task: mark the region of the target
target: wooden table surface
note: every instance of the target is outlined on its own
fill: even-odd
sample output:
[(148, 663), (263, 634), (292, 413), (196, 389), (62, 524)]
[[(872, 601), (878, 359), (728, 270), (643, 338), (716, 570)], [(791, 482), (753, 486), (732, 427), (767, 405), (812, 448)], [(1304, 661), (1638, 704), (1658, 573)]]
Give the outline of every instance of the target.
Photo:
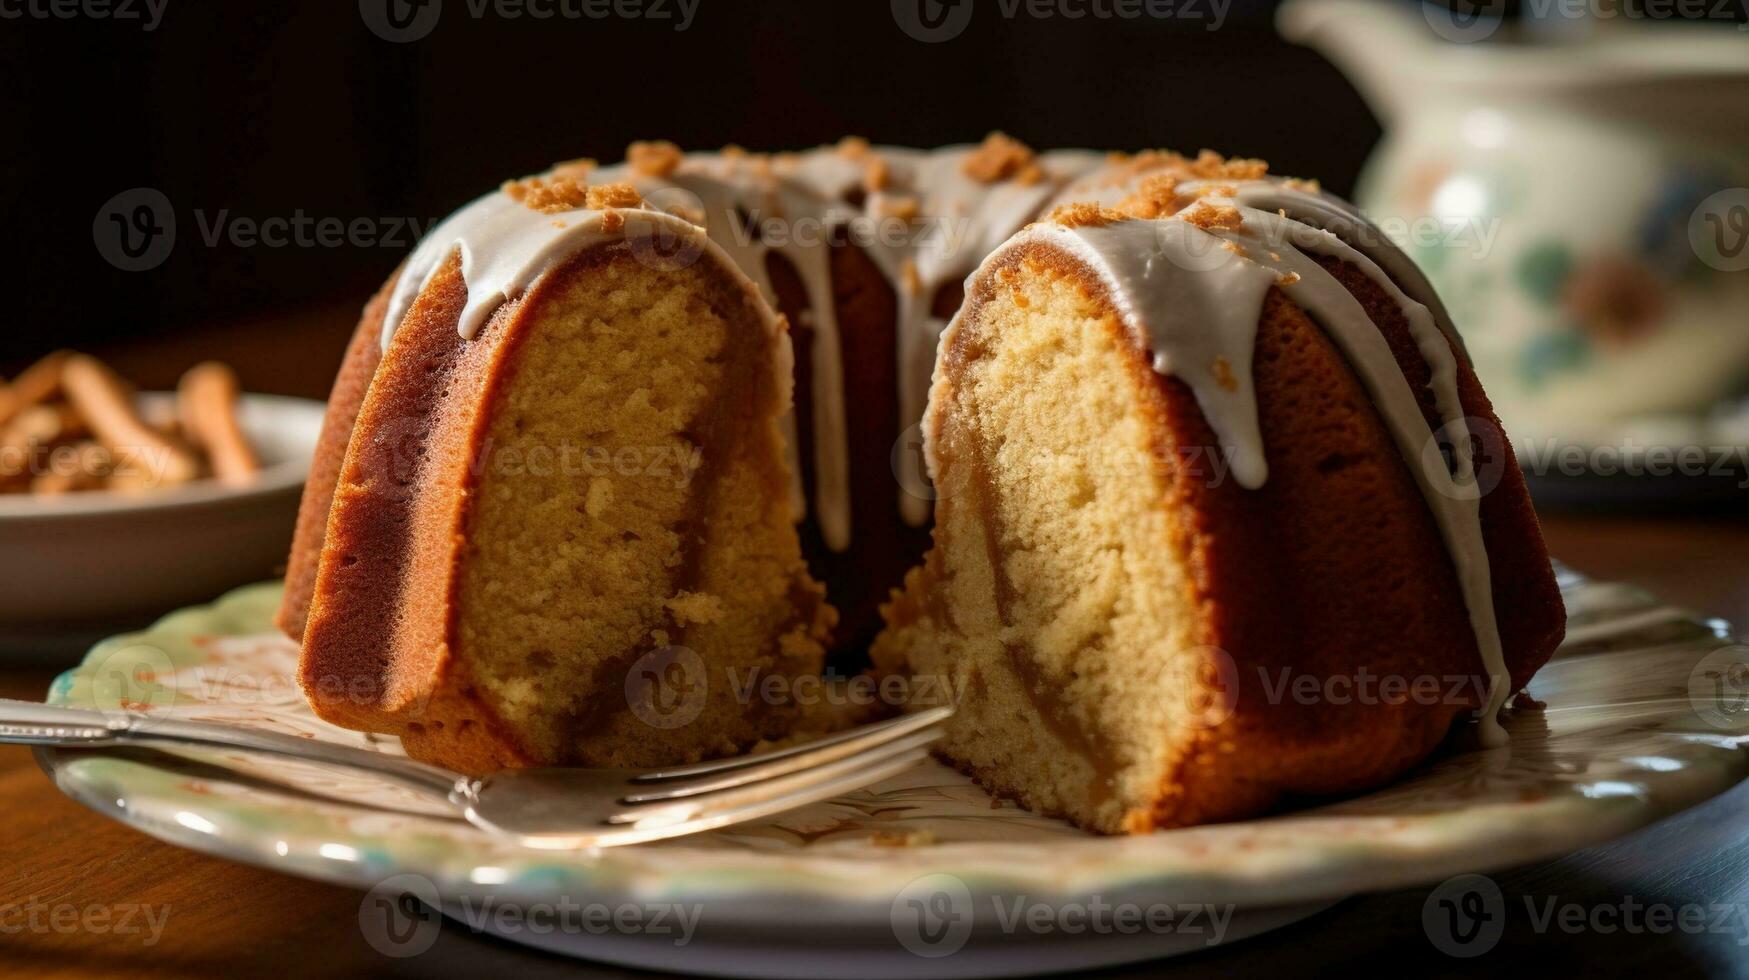
[[(56, 792), (25, 749), (0, 745), (0, 808), (8, 825), (0, 836), (0, 974), (40, 977), (228, 977), (262, 975), (514, 976), (520, 978), (635, 975), (530, 952), (447, 923), (434, 948), (414, 958), (390, 959), (372, 950), (359, 929), (360, 892), (219, 860), (163, 844), (76, 805)], [(1421, 924), (1425, 889), (1351, 899), (1294, 926), (1248, 941), (1175, 960), (1110, 973), (1116, 976), (1326, 975), (1359, 959), (1413, 973), (1454, 974), (1475, 969), (1521, 968), (1574, 973), (1749, 976), (1749, 792), (1749, 785), (1624, 839), (1549, 863), (1494, 876), (1517, 917), (1510, 917), (1501, 943), (1478, 961), (1451, 959), (1433, 948)], [(1749, 625), (1749, 522), (1548, 517), (1546, 527), (1552, 550), (1567, 563), (1595, 577), (1643, 584), (1676, 604)], [(1522, 902), (1552, 899), (1606, 910), (1627, 903), (1703, 906), (1730, 926), (1701, 933), (1532, 930)], [(300, 359), (291, 377), (248, 363), (254, 346), (225, 350), (253, 387), (312, 394), (333, 370), (327, 354)], [(0, 668), (0, 696), (39, 699), (56, 670), (40, 665)], [(149, 349), (116, 355), (143, 383), (185, 367)], [(298, 326), (338, 352), (350, 310), (323, 312)], [(74, 920), (119, 923), (124, 914), (140, 929), (85, 928)], [(146, 923), (162, 925), (154, 943)]]

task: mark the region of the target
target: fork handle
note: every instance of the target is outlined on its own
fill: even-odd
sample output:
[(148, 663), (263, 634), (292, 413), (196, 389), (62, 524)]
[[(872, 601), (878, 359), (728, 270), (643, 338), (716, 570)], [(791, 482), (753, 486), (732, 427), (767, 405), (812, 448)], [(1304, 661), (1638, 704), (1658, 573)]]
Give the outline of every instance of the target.
[(247, 727), (151, 716), (130, 712), (103, 712), (0, 698), (0, 743), (83, 748), (129, 744), (157, 747), (230, 748), (343, 767), (387, 779), (454, 808), (457, 793), (472, 783), (471, 779), (437, 767), (368, 750)]

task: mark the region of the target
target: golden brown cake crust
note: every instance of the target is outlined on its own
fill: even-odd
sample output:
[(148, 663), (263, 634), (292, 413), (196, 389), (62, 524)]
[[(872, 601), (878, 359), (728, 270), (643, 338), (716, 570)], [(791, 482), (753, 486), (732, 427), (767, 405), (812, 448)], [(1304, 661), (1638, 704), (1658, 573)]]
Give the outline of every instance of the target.
[[(456, 327), (468, 291), (453, 257), (434, 277), (406, 316), (361, 403), (349, 451), (339, 474), (305, 633), (299, 681), (317, 715), (342, 726), (399, 735), (412, 755), (444, 758), (453, 769), (482, 772), (531, 760), (511, 731), (493, 716), (447, 645), (454, 611), (451, 574), (466, 468), (439, 476), (442, 460), (464, 459), (477, 422), (462, 393), (477, 391), (500, 360), (507, 324), (530, 298), (505, 306), (473, 343), (461, 340)], [(442, 746), (420, 746), (420, 740), (436, 740)]]
[(324, 421), (308, 474), (289, 555), (282, 602), (275, 619), (276, 625), (295, 641), (302, 638), (313, 592), (336, 485), (359, 411), (381, 358), (381, 332), (389, 301), (401, 272), (397, 270), (366, 306), (346, 350), (329, 399)]
[[(1225, 652), (1238, 685), (1230, 716), (1180, 749), (1148, 812), (1131, 812), (1123, 829), (1134, 832), (1256, 815), (1286, 798), (1345, 793), (1384, 783), (1425, 758), (1446, 736), (1456, 718), (1482, 705), (1479, 690), (1452, 699), (1443, 682), (1437, 704), (1360, 704), (1270, 696), (1263, 679), (1294, 675), (1354, 677), (1363, 667), (1376, 676), (1463, 678), (1481, 674), (1480, 658), (1449, 555), (1420, 492), (1360, 382), (1322, 331), (1279, 290), (1270, 290), (1259, 327), (1253, 376), (1270, 479), (1255, 492), (1211, 471), (1206, 453), (1220, 444), (1187, 385), (1153, 370), (1150, 354), (1132, 339), (1096, 276), (1078, 259), (1047, 246), (1014, 249), (975, 283), (963, 316), (972, 329), (1004, 272), (1024, 264), (1078, 281), (1131, 351), (1128, 381), (1142, 394), (1167, 485), (1174, 551), (1189, 556), (1195, 606), (1203, 610), (1201, 643)], [(1470, 366), (1459, 356), (1459, 392), (1482, 449), (1478, 464), (1500, 481), (1481, 501), (1501, 636), (1514, 687), (1522, 686), (1552, 654), (1564, 634), (1564, 609), (1528, 493), (1496, 417)], [(1362, 303), (1396, 355), (1413, 389), (1423, 393), (1429, 374), (1397, 306), (1356, 268), (1326, 259), (1326, 267)], [(905, 596), (888, 613), (897, 626), (916, 597)], [(1422, 402), (1435, 426), (1430, 392)]]

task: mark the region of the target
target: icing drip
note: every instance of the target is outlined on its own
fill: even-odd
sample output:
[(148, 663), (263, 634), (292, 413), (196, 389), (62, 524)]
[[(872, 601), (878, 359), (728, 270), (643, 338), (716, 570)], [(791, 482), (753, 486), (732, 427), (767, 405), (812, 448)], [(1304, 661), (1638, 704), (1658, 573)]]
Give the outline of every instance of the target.
[[(1034, 217), (1067, 178), (1094, 165), (1095, 155), (1075, 152), (1046, 153), (1037, 158), (1046, 178), (1028, 185), (1012, 179), (985, 184), (965, 174), (963, 164), (973, 151), (963, 146), (931, 151), (881, 150), (892, 176), (889, 187), (867, 195), (865, 217), (891, 222), (892, 217), (914, 204), (919, 218), (897, 235), (877, 234), (864, 247), (895, 288), (897, 299), (897, 378), (901, 432), (923, 417), (940, 335), (948, 321), (934, 314), (934, 298), (942, 287), (961, 281), (979, 266), (981, 259)], [(930, 502), (900, 490), (900, 513), (915, 527), (929, 519)], [(917, 486), (923, 477), (918, 459), (910, 454), (900, 454), (900, 486)], [(878, 231), (893, 230), (877, 224)]]
[[(807, 294), (806, 324), (812, 331), (811, 361), (816, 518), (827, 546), (840, 552), (849, 548), (851, 532), (849, 457), (842, 378), (841, 340), (836, 319), (825, 233), (833, 217), (831, 205), (807, 188), (774, 176), (762, 158), (694, 153), (675, 171), (660, 178), (617, 168), (602, 174), (602, 179), (631, 181), (653, 206), (669, 209), (703, 227), (708, 235), (757, 286), (770, 305), (778, 301), (767, 264), (770, 254), (781, 255), (795, 270)], [(808, 511), (803, 490), (796, 421), (791, 410), (783, 419), (792, 508), (798, 519)], [(759, 231), (758, 224), (776, 217), (787, 224), (776, 245)]]
[[(901, 433), (923, 416), (939, 335), (948, 322), (933, 313), (936, 292), (970, 275), (984, 256), (1025, 225), (1068, 180), (1093, 168), (1103, 158), (1087, 151), (1059, 151), (1038, 155), (1041, 180), (980, 182), (963, 172), (972, 147), (960, 146), (929, 150), (882, 147), (851, 153), (831, 147), (772, 157), (741, 154), (688, 154), (678, 169), (659, 177), (612, 167), (598, 179), (631, 181), (651, 203), (699, 223), (773, 303), (777, 299), (767, 268), (767, 256), (779, 254), (794, 268), (806, 291), (811, 342), (814, 514), (828, 548), (843, 552), (851, 546), (852, 501), (842, 347), (830, 270), (830, 242), (847, 237), (863, 249), (894, 290), (897, 308), (895, 369)], [(917, 458), (900, 453), (896, 495), (903, 518), (916, 527), (929, 521), (930, 502), (903, 489), (923, 479)], [(809, 508), (802, 491), (794, 417), (785, 419), (795, 512), (799, 521)], [(886, 173), (884, 185), (870, 192), (864, 187), (871, 160), (878, 160)], [(776, 219), (775, 234), (762, 234), (760, 224)]]
[[(1334, 233), (1276, 212), (1309, 213), (1327, 227), (1359, 228), (1356, 218), (1312, 194), (1258, 181), (1210, 201), (1235, 205), (1242, 220), (1234, 227), (1204, 227), (1176, 218), (1068, 225), (1035, 224), (984, 260), (993, 266), (1007, 251), (1045, 240), (1078, 256), (1105, 279), (1128, 328), (1154, 355), (1155, 370), (1180, 379), (1191, 389), (1242, 486), (1255, 490), (1268, 479), (1251, 373), (1257, 321), (1268, 289), (1276, 286), (1304, 310), (1334, 342), (1369, 393), (1431, 510), (1452, 559), (1483, 667), (1492, 680), (1488, 700), (1479, 716), (1484, 745), (1500, 745), (1506, 739), (1497, 717), (1510, 688), (1492, 598), (1491, 568), (1482, 533), (1469, 432), (1457, 389), (1457, 362), (1448, 336), (1449, 322), (1429, 290), (1423, 303), (1404, 294), (1379, 263)], [(1357, 300), (1311, 256), (1325, 256), (1353, 264), (1399, 306), (1432, 373), (1430, 387), (1452, 458), (1449, 470), (1416, 397), (1385, 340)], [(1188, 183), (1178, 193), (1195, 199), (1203, 188)], [(1124, 195), (1101, 189), (1100, 197), (1111, 202)], [(1246, 201), (1268, 205), (1272, 211), (1246, 206)], [(1405, 280), (1426, 287), (1418, 275)]]

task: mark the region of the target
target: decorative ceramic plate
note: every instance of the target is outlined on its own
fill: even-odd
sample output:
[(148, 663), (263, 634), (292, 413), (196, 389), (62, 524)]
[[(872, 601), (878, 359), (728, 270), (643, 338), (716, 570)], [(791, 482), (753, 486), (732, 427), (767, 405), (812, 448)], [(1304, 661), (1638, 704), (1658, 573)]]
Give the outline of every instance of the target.
[[(446, 819), (403, 812), (415, 804), (387, 786), (306, 767), (227, 756), (226, 765), (292, 782), (309, 793), (224, 774), (195, 758), (43, 751), (41, 761), (63, 791), (94, 808), (180, 846), (370, 890), (359, 911), (366, 938), (389, 954), (412, 955), (430, 946), (438, 927), (430, 905), (478, 930), (584, 957), (693, 973), (780, 976), (984, 976), (1081, 968), (1156, 957), (1255, 934), (1313, 913), (1353, 893), (1407, 887), (1544, 859), (1613, 838), (1724, 791), (1749, 774), (1748, 649), (1734, 645), (1722, 623), (1698, 621), (1626, 586), (1590, 583), (1565, 574), (1570, 639), (1529, 689), (1546, 707), (1513, 712), (1510, 746), (1486, 752), (1454, 744), (1396, 785), (1363, 797), (1264, 819), (1127, 838), (1100, 838), (992, 800), (959, 774), (933, 763), (868, 790), (751, 825), (656, 845), (569, 854), (523, 850)], [(256, 586), (166, 618), (150, 630), (105, 641), (49, 692), (61, 704), (132, 709), (255, 726), (398, 752), (395, 741), (332, 728), (310, 715), (292, 680), (296, 649), (268, 625), (279, 587)]]

